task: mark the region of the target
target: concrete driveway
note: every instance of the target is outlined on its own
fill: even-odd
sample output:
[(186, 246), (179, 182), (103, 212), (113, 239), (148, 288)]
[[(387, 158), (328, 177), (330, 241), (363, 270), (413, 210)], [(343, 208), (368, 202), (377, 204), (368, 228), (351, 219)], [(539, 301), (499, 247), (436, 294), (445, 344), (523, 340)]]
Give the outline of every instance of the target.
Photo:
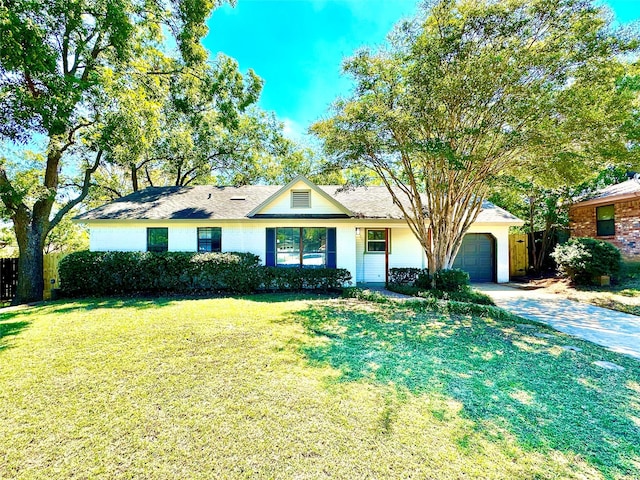
[(564, 299), (557, 295), (541, 292), (537, 290), (526, 290), (498, 284), (476, 284), (472, 287), (492, 297), (497, 306), (520, 316), (549, 325), (557, 330), (603, 346), (613, 351), (626, 354), (640, 359), (640, 317), (570, 300)]

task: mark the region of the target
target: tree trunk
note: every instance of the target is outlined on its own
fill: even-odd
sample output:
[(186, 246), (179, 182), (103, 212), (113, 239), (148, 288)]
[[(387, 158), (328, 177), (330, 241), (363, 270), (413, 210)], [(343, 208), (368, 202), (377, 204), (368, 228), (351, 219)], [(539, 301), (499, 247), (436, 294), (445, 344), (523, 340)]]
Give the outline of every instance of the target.
[(44, 284), (43, 265), (44, 260), (43, 249), (46, 232), (43, 224), (35, 219), (32, 221), (27, 215), (16, 215), (14, 218), (14, 227), (19, 247), (18, 283), (15, 297), (13, 301), (14, 305), (39, 301), (43, 299)]
[(137, 192), (139, 190), (138, 173), (138, 168), (135, 164), (131, 164), (131, 174), (132, 188), (133, 192)]
[[(46, 237), (51, 228), (50, 217), (58, 186), (58, 169), (60, 160), (64, 151), (67, 147), (65, 140), (69, 135), (62, 135), (50, 136), (43, 186), (49, 193), (36, 200), (31, 210), (23, 203), (16, 204), (9, 199), (3, 202), (13, 210), (12, 218), (19, 249), (18, 283), (13, 304), (23, 304), (42, 300), (44, 289), (43, 269), (44, 257), (43, 250)], [(3, 178), (4, 183), (8, 182), (5, 174)]]

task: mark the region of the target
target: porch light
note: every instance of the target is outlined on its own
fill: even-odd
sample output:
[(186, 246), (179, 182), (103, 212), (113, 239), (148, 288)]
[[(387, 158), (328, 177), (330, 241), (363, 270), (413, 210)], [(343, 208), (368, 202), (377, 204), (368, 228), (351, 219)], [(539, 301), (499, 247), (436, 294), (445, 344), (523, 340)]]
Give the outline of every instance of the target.
[(356, 232), (356, 236), (360, 236), (360, 227), (356, 227), (355, 232)]

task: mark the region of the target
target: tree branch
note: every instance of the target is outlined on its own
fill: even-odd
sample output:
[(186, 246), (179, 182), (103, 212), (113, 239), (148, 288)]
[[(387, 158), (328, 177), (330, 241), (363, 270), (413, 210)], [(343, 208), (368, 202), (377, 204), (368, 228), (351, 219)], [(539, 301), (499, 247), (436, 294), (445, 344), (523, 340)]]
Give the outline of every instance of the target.
[(49, 230), (53, 229), (69, 211), (81, 202), (88, 194), (91, 183), (91, 176), (98, 169), (103, 153), (101, 149), (97, 154), (93, 165), (85, 170), (84, 179), (81, 193), (76, 198), (71, 200), (59, 210), (49, 224)]
[(23, 201), (18, 203), (16, 200), (16, 193), (5, 171), (4, 167), (0, 167), (0, 193), (0, 197), (6, 208), (12, 213), (17, 212), (20, 207), (24, 207)]
[(145, 165), (145, 174), (148, 182), (151, 187), (154, 187), (154, 185), (149, 172), (148, 165)]

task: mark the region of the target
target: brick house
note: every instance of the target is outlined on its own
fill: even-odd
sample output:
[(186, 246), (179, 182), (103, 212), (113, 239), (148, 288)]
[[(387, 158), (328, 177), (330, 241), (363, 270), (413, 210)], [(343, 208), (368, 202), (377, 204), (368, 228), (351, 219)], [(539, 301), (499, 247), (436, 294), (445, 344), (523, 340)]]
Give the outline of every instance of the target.
[(571, 237), (590, 237), (608, 241), (618, 247), (625, 257), (634, 257), (640, 255), (640, 180), (634, 178), (598, 191), (594, 197), (574, 204), (570, 208), (569, 213)]

